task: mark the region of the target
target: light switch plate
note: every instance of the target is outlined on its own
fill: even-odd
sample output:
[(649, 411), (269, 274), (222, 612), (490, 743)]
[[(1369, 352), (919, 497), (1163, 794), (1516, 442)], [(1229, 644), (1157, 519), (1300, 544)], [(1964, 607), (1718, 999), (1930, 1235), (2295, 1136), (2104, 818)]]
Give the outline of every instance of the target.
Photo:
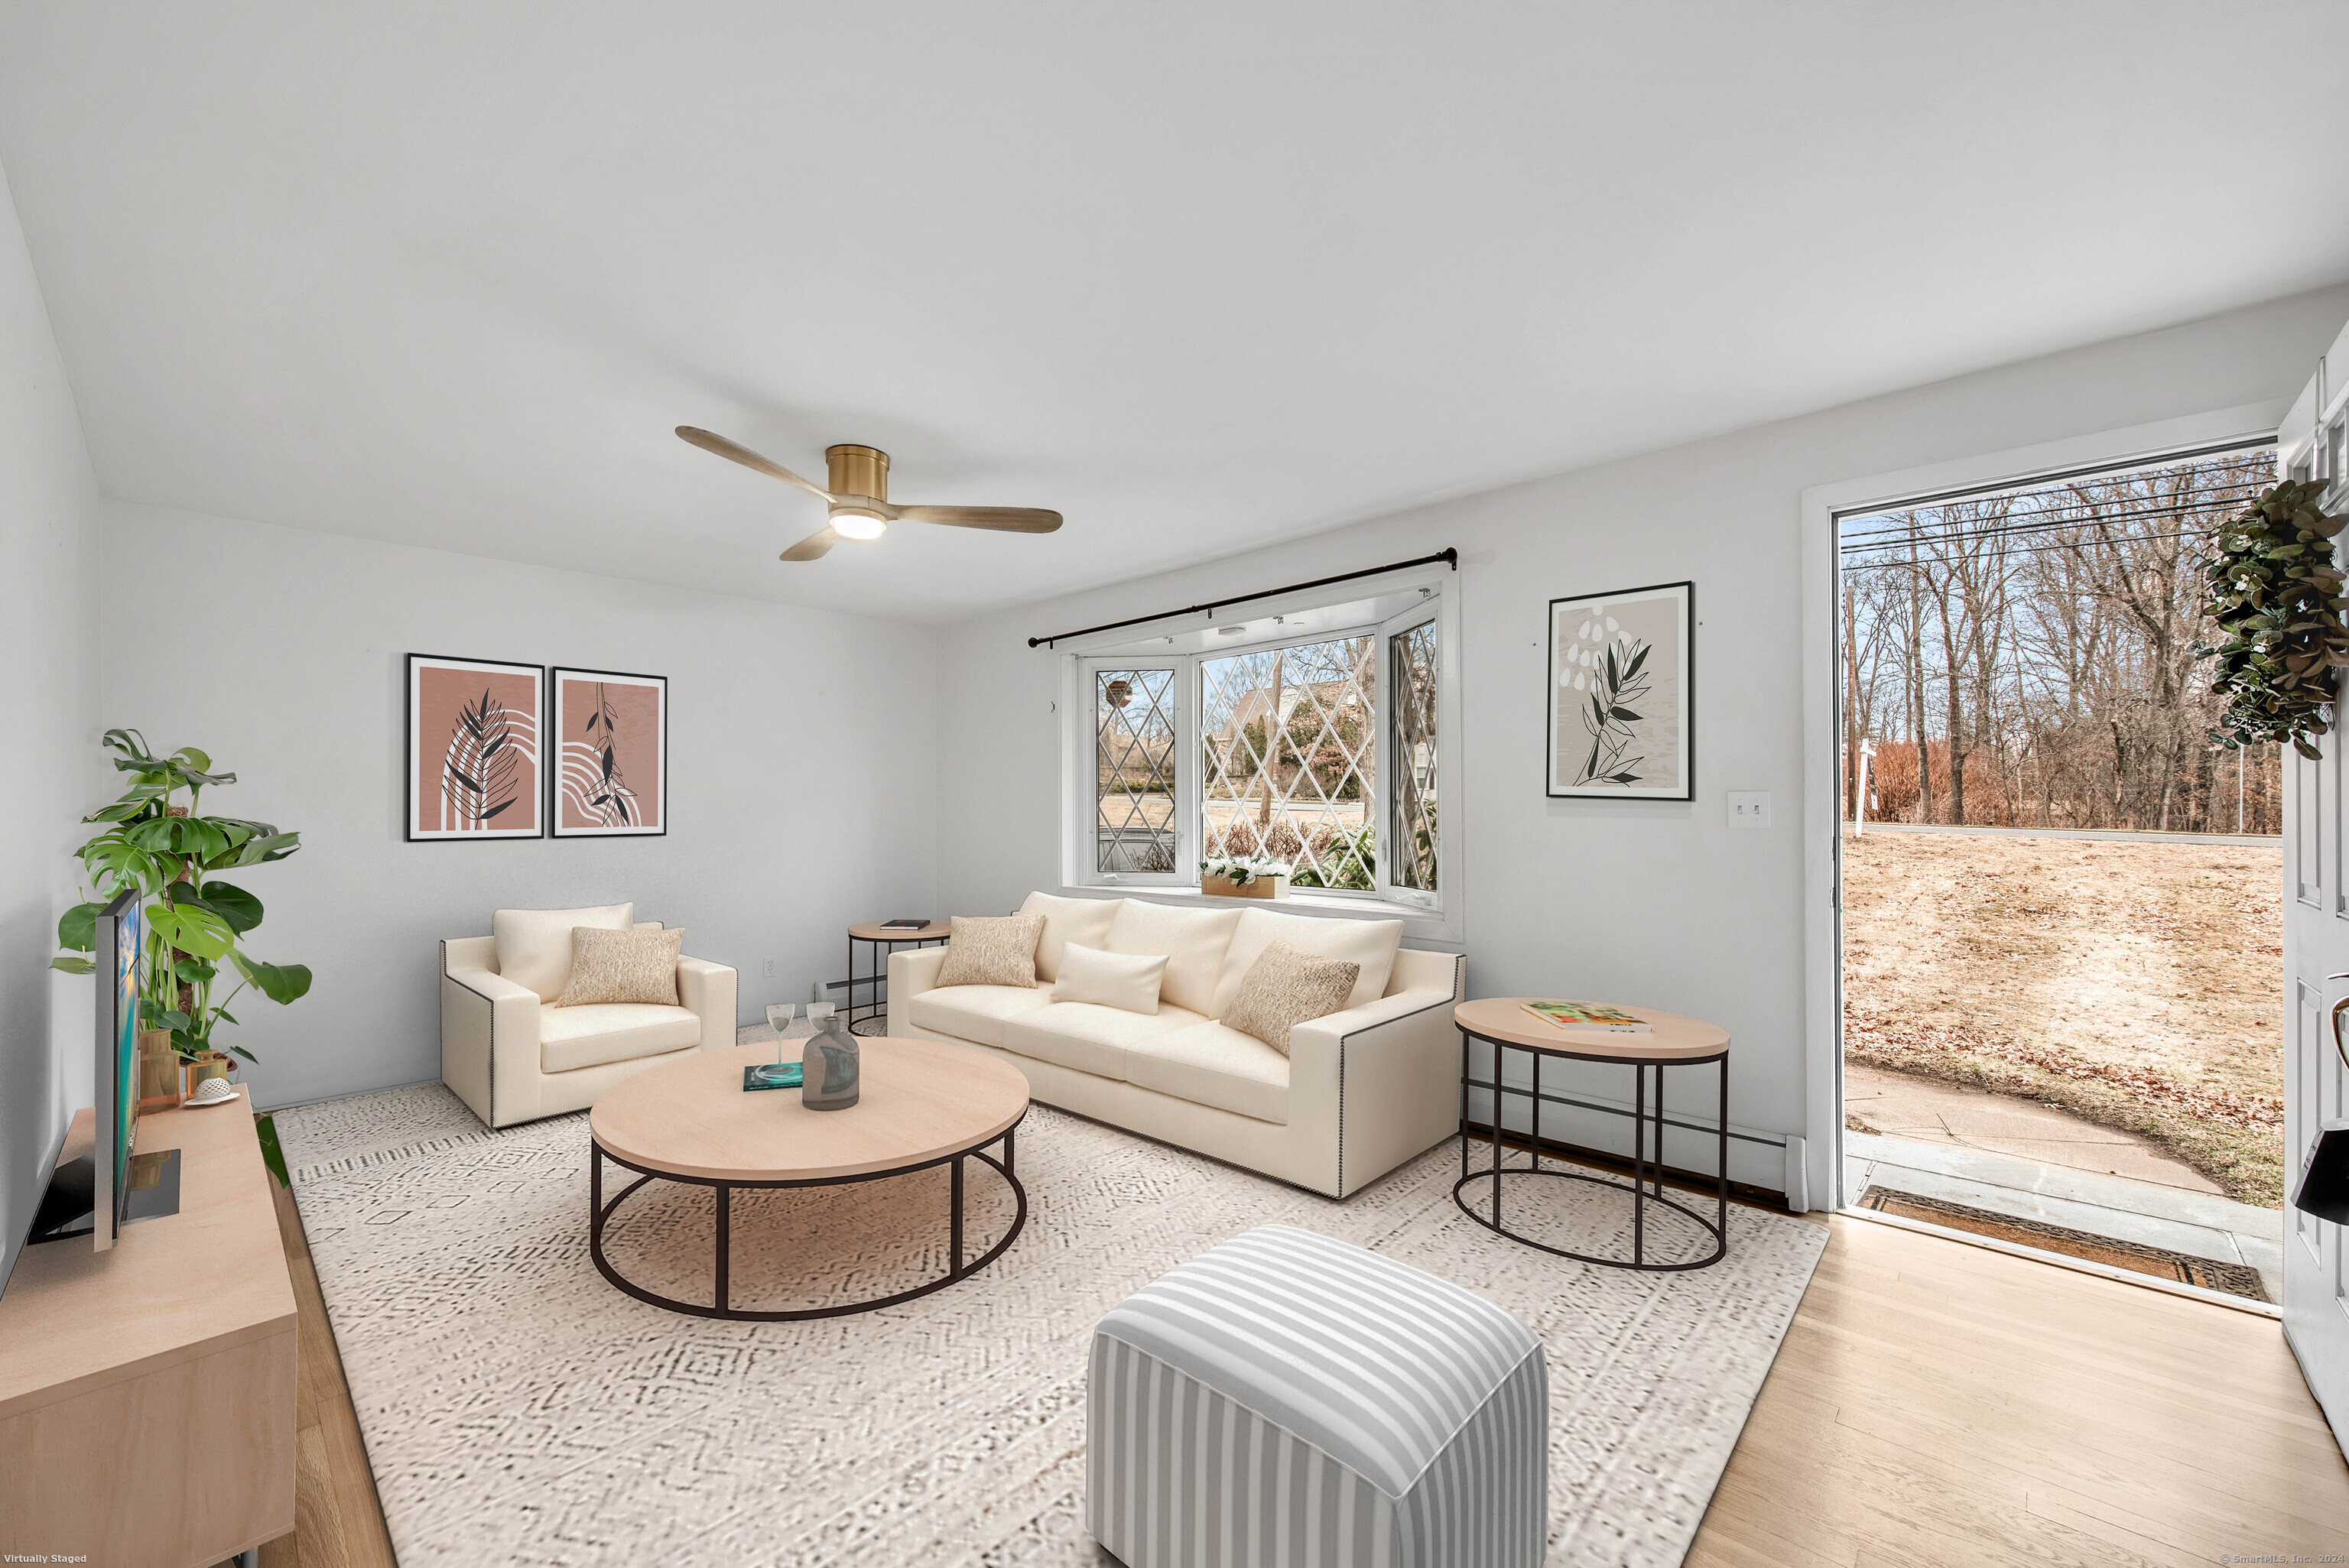
[(1766, 791), (1729, 791), (1727, 795), (1730, 821), (1733, 824), (1754, 827), (1768, 827), (1772, 820), (1771, 793)]

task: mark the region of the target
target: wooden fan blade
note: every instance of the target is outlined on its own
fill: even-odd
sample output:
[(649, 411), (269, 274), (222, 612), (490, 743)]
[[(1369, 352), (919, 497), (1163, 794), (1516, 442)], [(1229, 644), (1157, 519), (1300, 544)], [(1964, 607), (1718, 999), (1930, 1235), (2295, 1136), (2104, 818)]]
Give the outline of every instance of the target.
[(780, 561), (794, 562), (814, 561), (823, 556), (843, 537), (828, 525), (821, 531), (806, 538), (780, 554)]
[(1042, 534), (1061, 529), (1063, 520), (1058, 511), (1042, 509), (968, 506), (933, 506), (913, 505), (897, 509), (901, 520), (986, 530)]
[(715, 433), (696, 427), (682, 426), (676, 428), (676, 434), (687, 442), (746, 467), (798, 487), (827, 501), (833, 499), (829, 492), (820, 486), (755, 452)]

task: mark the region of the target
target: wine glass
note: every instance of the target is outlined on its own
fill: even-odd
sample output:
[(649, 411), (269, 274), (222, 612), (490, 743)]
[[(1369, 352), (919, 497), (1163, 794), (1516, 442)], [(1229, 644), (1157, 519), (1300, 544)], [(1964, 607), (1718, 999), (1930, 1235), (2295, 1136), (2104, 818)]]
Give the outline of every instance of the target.
[(767, 1019), (777, 1036), (778, 1043), (776, 1065), (783, 1065), (783, 1042), (796, 1011), (796, 1004), (786, 1002), (769, 1005), (765, 1010)]
[(835, 1005), (825, 1002), (812, 1002), (806, 1006), (806, 1016), (813, 1033), (823, 1034), (825, 1026), (833, 1016), (836, 1010)]

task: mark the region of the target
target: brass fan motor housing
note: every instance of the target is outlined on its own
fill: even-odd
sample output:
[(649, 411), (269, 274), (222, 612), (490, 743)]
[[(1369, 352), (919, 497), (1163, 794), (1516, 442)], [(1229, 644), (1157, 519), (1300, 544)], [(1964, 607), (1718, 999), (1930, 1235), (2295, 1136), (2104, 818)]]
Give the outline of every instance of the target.
[(865, 445), (843, 444), (827, 447), (828, 490), (835, 496), (857, 496), (885, 501), (888, 496), (887, 479), (891, 460), (885, 452)]

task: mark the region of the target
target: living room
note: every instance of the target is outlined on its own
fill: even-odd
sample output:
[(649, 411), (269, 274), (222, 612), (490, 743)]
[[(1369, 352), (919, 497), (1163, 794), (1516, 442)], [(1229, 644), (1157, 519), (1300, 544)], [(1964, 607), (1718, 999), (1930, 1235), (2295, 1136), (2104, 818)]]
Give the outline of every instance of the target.
[[(2280, 1304), (2249, 1302), (1846, 1206), (1837, 963), (1837, 513), (2254, 442), (2316, 518), (2342, 512), (2349, 238), (2338, 7), (2067, 4), (2046, 7), (1294, 12), (599, 7), (566, 14), (20, 5), (0, 23), (0, 632), (19, 670), (0, 899), (0, 1553), (94, 1563), (1250, 1563), (2163, 1562), (2336, 1550), (2349, 1528), (2339, 1230), (2311, 1187)], [(2277, 995), (2293, 1170), (2341, 1106), (2327, 1035), (2333, 740), (2312, 729)], [(125, 808), (175, 846), (166, 804), (299, 838), (232, 867), (217, 965), (178, 863), (122, 912), (81, 851), (125, 792), (192, 772), (221, 780)], [(181, 1147), (176, 1215), (109, 1211), (28, 1243), (63, 1163), (111, 1125), (127, 1158)], [(507, 801), (443, 817), (463, 712), (492, 685), (533, 746)], [(225, 1182), (261, 1234), (234, 1305), (129, 1272), (233, 1251), (203, 1205)], [(118, 1017), (104, 936), (142, 919), (147, 957), (251, 982), (230, 1006), (157, 980)], [(1460, 1409), (1385, 1449), (1361, 1433), (1424, 1414), (1338, 1397), (1385, 1356)], [(1328, 1365), (1242, 1349), (1322, 1281)], [(161, 1093), (107, 1081), (109, 1020), (171, 1037)], [(1297, 1459), (1244, 1500), (1204, 1410)], [(595, 1006), (662, 1006), (678, 1034), (635, 1045), (561, 1032)], [(131, 1384), (218, 1354), (258, 1368), (140, 1405)], [(1218, 1322), (1183, 1340), (1165, 1305), (1212, 1276)], [(107, 1455), (45, 1493), (36, 1449)]]

